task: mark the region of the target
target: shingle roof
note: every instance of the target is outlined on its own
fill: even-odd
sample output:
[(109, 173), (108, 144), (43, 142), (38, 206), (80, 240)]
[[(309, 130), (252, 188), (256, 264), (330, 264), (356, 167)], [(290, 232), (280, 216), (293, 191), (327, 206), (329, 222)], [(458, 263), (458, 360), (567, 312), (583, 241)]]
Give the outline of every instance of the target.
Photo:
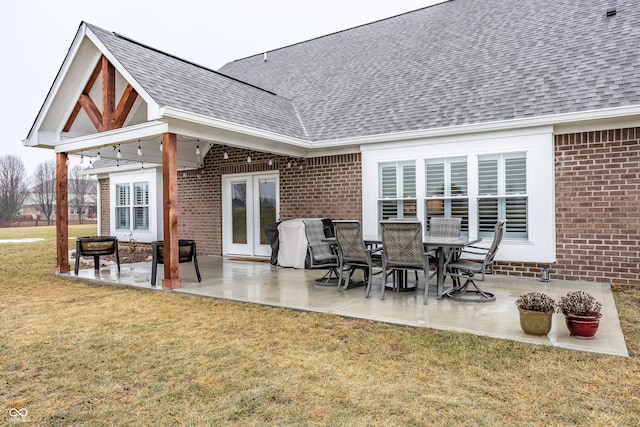
[(91, 30), (154, 100), (161, 107), (168, 106), (199, 114), (295, 137), (305, 138), (304, 129), (291, 101), (263, 89), (255, 87), (133, 41), (117, 34), (106, 31), (93, 25), (86, 24)]
[(496, 121), (593, 110), (640, 104), (640, 9), (634, 0), (616, 0), (617, 14), (607, 18), (606, 12), (613, 2), (608, 0), (451, 0), (440, 4), (268, 52), (268, 60), (264, 62), (263, 53), (227, 64), (218, 73), (166, 54), (93, 26), (89, 27), (159, 105), (173, 107), (289, 136), (317, 141)]
[[(269, 52), (266, 63), (261, 54), (227, 64), (219, 71), (293, 100), (312, 139), (321, 140), (478, 123), (640, 104), (640, 8), (635, 0), (501, 0), (454, 0)], [(617, 15), (607, 18), (606, 11), (613, 4), (617, 6)]]

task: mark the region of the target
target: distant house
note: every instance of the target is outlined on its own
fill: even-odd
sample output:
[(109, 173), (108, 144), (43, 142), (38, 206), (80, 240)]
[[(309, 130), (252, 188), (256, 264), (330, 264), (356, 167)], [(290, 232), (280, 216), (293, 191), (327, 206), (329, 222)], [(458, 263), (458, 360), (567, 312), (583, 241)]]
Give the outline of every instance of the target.
[[(73, 183), (73, 179), (69, 179), (69, 186), (71, 193), (69, 194), (68, 211), (68, 219), (74, 223), (79, 223), (81, 216), (83, 224), (89, 221), (95, 221), (97, 217), (97, 182), (91, 179), (88, 180), (86, 190), (84, 195), (73, 194), (73, 189), (79, 187)], [(21, 215), (26, 219), (38, 220), (39, 222), (47, 220), (46, 216), (42, 211), (39, 199), (40, 196), (37, 188), (31, 187), (28, 192), (21, 210)], [(52, 204), (54, 208), (51, 220), (55, 221), (55, 198)], [(75, 201), (78, 197), (82, 197), (84, 201), (80, 204)], [(81, 214), (78, 209), (78, 205), (83, 206)]]
[[(178, 237), (196, 239), (201, 253), (220, 255), (268, 256), (270, 249), (263, 234), (264, 226), (277, 219), (315, 217), (363, 220), (364, 234), (377, 234), (381, 219), (414, 215), (426, 225), (432, 216), (462, 216), (464, 232), (490, 244), (494, 222), (506, 220), (506, 234), (498, 254), (497, 272), (513, 275), (537, 275), (542, 267), (550, 268), (552, 277), (637, 285), (640, 193), (640, 10), (635, 1), (454, 0), (238, 60), (214, 71), (83, 22), (24, 144), (55, 149), (59, 164), (70, 154), (107, 158), (116, 163), (99, 170), (99, 221), (101, 234), (137, 233), (145, 240), (164, 239), (170, 246)], [(177, 273), (166, 270), (165, 288), (181, 286)], [(66, 269), (63, 248), (59, 248), (58, 271)], [(120, 162), (135, 162), (123, 173)], [(275, 208), (260, 206), (267, 199)]]

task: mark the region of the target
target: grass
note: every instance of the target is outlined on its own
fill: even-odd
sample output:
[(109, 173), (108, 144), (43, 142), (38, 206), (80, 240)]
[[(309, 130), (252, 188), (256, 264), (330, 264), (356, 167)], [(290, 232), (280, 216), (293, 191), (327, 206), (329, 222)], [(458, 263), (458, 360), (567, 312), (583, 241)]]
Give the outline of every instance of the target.
[[(30, 425), (141, 425), (296, 425), (362, 426), (453, 425), (640, 425), (640, 289), (618, 288), (614, 293), (631, 358), (591, 354), (457, 333), (396, 326), (341, 317), (160, 292), (97, 285), (55, 278), (55, 236), (53, 227), (0, 229), (0, 239), (43, 236), (44, 242), (0, 244), (0, 423), (11, 422), (10, 408), (27, 408)], [(70, 236), (94, 234), (88, 226), (70, 227)]]

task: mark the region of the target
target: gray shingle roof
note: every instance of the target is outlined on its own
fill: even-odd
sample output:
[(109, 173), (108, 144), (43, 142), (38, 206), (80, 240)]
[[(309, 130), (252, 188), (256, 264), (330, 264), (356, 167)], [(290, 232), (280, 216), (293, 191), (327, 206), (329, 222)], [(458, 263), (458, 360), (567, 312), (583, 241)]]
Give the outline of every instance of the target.
[[(169, 106), (286, 135), (315, 141), (443, 127), (593, 110), (640, 104), (640, 8), (634, 0), (459, 0), (451, 1), (271, 51), (265, 63), (262, 53), (227, 64), (217, 73), (171, 56), (96, 27), (89, 26), (160, 106)], [(618, 9), (615, 16), (606, 18), (606, 11), (614, 3)]]
[[(502, 0), (455, 0), (269, 52), (267, 63), (261, 54), (227, 64), (219, 71), (293, 100), (312, 139), (320, 140), (495, 121), (640, 104), (640, 8), (636, 0)], [(616, 16), (606, 18), (606, 10), (613, 4), (618, 6)]]
[(291, 101), (272, 93), (222, 75), (216, 72), (172, 56), (92, 25), (86, 24), (92, 31), (154, 100), (161, 107), (168, 106), (240, 124), (257, 127), (261, 129), (301, 138), (305, 137), (304, 130)]

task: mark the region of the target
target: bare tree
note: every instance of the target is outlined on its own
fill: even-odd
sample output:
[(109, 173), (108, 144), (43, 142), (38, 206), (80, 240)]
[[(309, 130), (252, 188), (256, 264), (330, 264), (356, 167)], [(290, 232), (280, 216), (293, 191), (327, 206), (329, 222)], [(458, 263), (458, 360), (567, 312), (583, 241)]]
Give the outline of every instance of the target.
[(38, 209), (44, 216), (47, 220), (48, 224), (51, 225), (51, 220), (54, 212), (56, 197), (56, 166), (55, 161), (49, 161), (38, 164), (32, 179), (33, 183), (32, 193), (32, 197)]
[(96, 185), (95, 181), (90, 179), (88, 175), (81, 174), (82, 170), (81, 167), (76, 165), (71, 171), (71, 178), (69, 181), (69, 204), (77, 211), (79, 218), (79, 224), (83, 224), (83, 213), (89, 205), (89, 198), (96, 194)]
[(0, 220), (6, 220), (12, 222), (19, 216), (20, 210), (28, 193), (28, 182), (25, 168), (21, 159), (14, 155), (6, 155), (0, 157)]

